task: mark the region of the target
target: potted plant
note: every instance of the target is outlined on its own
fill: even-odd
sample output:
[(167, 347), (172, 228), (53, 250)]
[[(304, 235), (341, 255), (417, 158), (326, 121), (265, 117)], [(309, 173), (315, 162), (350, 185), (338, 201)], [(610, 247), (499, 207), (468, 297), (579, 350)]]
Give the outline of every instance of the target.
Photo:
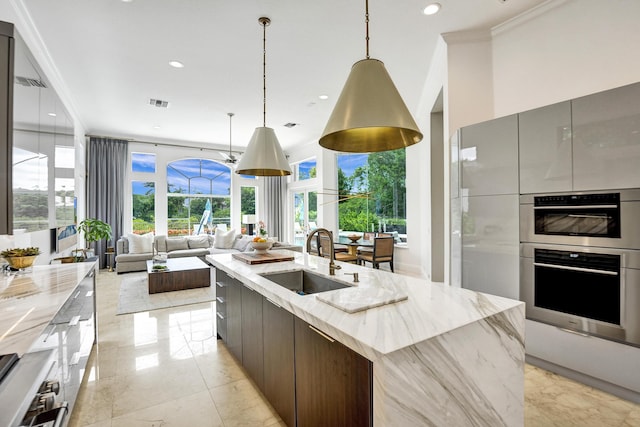
[(17, 269), (21, 269), (26, 268), (31, 266), (35, 260), (36, 257), (41, 253), (38, 247), (29, 247), (27, 248), (14, 248), (2, 251), (0, 254), (9, 264), (12, 268)]
[(80, 222), (78, 226), (79, 232), (84, 233), (84, 237), (86, 246), (85, 251), (85, 257), (87, 252), (91, 250), (92, 243), (98, 241), (105, 239), (110, 239), (112, 236), (112, 229), (110, 225), (100, 220), (93, 218), (87, 218)]

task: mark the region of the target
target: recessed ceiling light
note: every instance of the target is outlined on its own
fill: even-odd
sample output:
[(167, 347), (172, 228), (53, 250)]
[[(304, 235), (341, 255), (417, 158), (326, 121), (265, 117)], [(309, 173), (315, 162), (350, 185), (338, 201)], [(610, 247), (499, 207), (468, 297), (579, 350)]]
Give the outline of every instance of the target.
[(327, 100), (328, 99), (328, 95), (319, 95), (319, 99), (323, 100)]
[(133, 0), (120, 0), (123, 2), (128, 3), (133, 2)]
[(437, 13), (441, 9), (441, 5), (438, 3), (431, 3), (424, 8), (423, 13), (426, 15), (433, 15)]
[(52, 117), (56, 117), (57, 116), (56, 113), (51, 112), (47, 114)]
[(183, 68), (184, 66), (185, 65), (181, 62), (176, 60), (171, 60), (170, 62), (169, 60), (169, 65), (175, 68)]
[(155, 129), (159, 129), (162, 128), (158, 125), (155, 125), (151, 128)]

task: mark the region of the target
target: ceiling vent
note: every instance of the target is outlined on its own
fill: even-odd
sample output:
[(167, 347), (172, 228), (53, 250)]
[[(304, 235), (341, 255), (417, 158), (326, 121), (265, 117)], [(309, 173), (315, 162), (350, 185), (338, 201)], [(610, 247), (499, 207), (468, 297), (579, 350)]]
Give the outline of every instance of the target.
[(149, 105), (151, 105), (160, 108), (168, 108), (169, 104), (169, 103), (170, 102), (156, 99), (149, 99)]
[(292, 128), (298, 125), (299, 124), (295, 123), (290, 122), (283, 125), (288, 128)]
[(36, 79), (29, 78), (20, 76), (16, 76), (15, 79), (17, 84), (27, 87), (32, 87), (47, 88), (47, 86), (43, 81)]

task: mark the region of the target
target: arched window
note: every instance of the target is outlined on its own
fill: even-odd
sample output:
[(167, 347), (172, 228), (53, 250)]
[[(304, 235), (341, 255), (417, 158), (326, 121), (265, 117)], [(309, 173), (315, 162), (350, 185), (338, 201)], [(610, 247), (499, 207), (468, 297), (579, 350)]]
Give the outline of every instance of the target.
[(204, 159), (184, 159), (171, 162), (167, 165), (167, 179), (168, 235), (183, 235), (205, 233), (213, 226), (219, 226), (230, 227), (231, 191), (231, 169), (226, 165), (215, 161)]

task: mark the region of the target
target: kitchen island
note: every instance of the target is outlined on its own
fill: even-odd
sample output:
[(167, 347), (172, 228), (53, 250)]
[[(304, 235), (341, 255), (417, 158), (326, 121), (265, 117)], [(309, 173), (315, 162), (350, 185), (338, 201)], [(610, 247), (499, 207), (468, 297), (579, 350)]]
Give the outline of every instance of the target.
[[(375, 426), (455, 425), (518, 426), (524, 423), (524, 306), (521, 302), (466, 290), (388, 272), (342, 263), (335, 276), (330, 276), (328, 259), (291, 252), (295, 257), (294, 261), (254, 265), (235, 260), (230, 254), (211, 255), (206, 258), (221, 273), (238, 281), (246, 288), (258, 294), (330, 338), (334, 339), (370, 362), (372, 377), (372, 419)], [(343, 283), (348, 288), (307, 295), (300, 295), (261, 276), (297, 270), (311, 271)], [(349, 313), (358, 294), (365, 300), (355, 312)], [(359, 282), (353, 282), (353, 272), (359, 273)], [(401, 301), (381, 305), (385, 300), (392, 301)]]

